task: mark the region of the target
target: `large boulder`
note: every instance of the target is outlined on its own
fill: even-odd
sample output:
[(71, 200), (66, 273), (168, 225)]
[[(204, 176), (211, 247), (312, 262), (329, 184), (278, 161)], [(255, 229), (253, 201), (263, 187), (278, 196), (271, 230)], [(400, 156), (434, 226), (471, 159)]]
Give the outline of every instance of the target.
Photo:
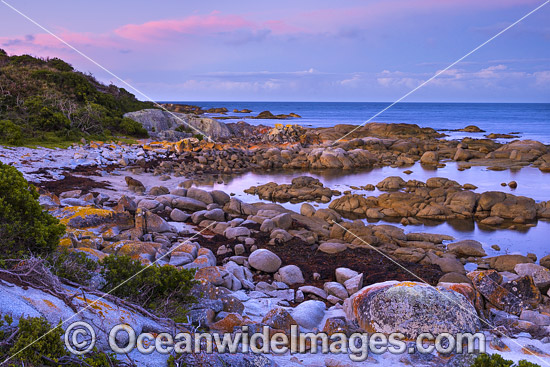
[(225, 230), (224, 234), (227, 238), (232, 239), (239, 237), (249, 237), (251, 233), (249, 229), (245, 227), (230, 227)]
[(499, 255), (489, 259), (489, 263), (492, 268), (498, 271), (502, 271), (513, 272), (516, 265), (522, 263), (533, 263), (533, 260), (531, 258), (521, 255)]
[(521, 196), (510, 195), (503, 201), (492, 206), (490, 214), (492, 216), (500, 217), (506, 219), (516, 219), (520, 218), (526, 220), (532, 220), (536, 218), (537, 213), (536, 204), (533, 199)]
[[(120, 324), (122, 320), (133, 328), (138, 335), (144, 332), (151, 332), (157, 335), (171, 326), (160, 319), (152, 319), (149, 314), (134, 307), (128, 307), (111, 296), (107, 299), (81, 289), (76, 289), (62, 285), (60, 290), (65, 293), (64, 297), (56, 296), (54, 292), (44, 291), (25, 286), (10, 283), (3, 281), (0, 285), (0, 314), (10, 316), (13, 320), (13, 324), (17, 325), (20, 319), (26, 317), (43, 317), (53, 326), (58, 325), (59, 321), (73, 319), (70, 323), (59, 324), (61, 328), (65, 329), (73, 323), (78, 321), (88, 323), (93, 329), (97, 337), (96, 349), (100, 352), (112, 352), (108, 343), (109, 338), (108, 331)], [(158, 353), (148, 354), (146, 359), (144, 355), (135, 350), (128, 354), (128, 358), (134, 361), (136, 365), (149, 367), (166, 365), (167, 354), (163, 356)]]
[(478, 206), (477, 211), (490, 211), (494, 205), (501, 202), (505, 200), (506, 194), (502, 192), (493, 191), (489, 191), (481, 194), (478, 202)]
[(277, 255), (270, 251), (266, 249), (259, 249), (251, 253), (248, 259), (249, 264), (255, 269), (269, 273), (275, 273), (280, 267), (282, 263), (281, 259)]
[(524, 263), (520, 263), (515, 266), (514, 269), (517, 274), (521, 276), (531, 276), (536, 286), (540, 288), (545, 288), (550, 285), (550, 270), (542, 266), (536, 264)]
[(145, 109), (139, 111), (131, 112), (124, 114), (124, 117), (129, 118), (142, 124), (142, 125), (152, 137), (167, 138), (174, 140), (188, 136), (189, 134), (174, 131), (177, 127), (182, 126), (187, 127), (191, 130), (193, 134), (204, 134), (213, 139), (230, 137), (231, 133), (228, 127), (223, 123), (214, 119), (193, 117), (191, 114), (187, 114), (174, 112), (169, 112), (158, 109)]
[(179, 197), (172, 200), (172, 206), (179, 209), (184, 210), (191, 211), (193, 212), (206, 209), (207, 205), (203, 202), (189, 197)]
[(440, 287), (436, 288), (423, 283), (389, 281), (382, 283), (374, 284), (364, 288), (345, 301), (344, 306), (347, 318), (356, 323), (367, 332), (379, 332), (387, 334), (398, 332), (402, 333), (408, 338), (415, 338), (421, 333), (428, 332), (434, 334), (449, 333), (453, 334), (469, 332), (473, 333), (480, 329), (480, 323), (475, 308), (465, 296), (457, 292)]
[(487, 255), (483, 248), (482, 244), (480, 242), (473, 240), (465, 240), (457, 242), (446, 245), (449, 252), (453, 253), (459, 257), (467, 257), (471, 256), (476, 257), (482, 257)]
[(283, 282), (291, 286), (297, 284), (303, 284), (305, 281), (301, 270), (298, 266), (294, 265), (286, 265), (288, 266), (281, 267), (275, 276), (275, 280)]
[(193, 187), (192, 187), (188, 189), (187, 193), (187, 197), (195, 199), (204, 203), (208, 205), (208, 204), (212, 204), (214, 201), (211, 194), (208, 192), (204, 190)]
[(484, 271), (474, 271), (467, 274), (476, 290), (480, 293), (493, 305), (500, 309), (512, 314), (519, 315), (524, 308), (531, 307), (535, 307), (541, 302), (541, 293), (535, 285), (532, 277), (526, 276), (515, 279), (502, 284), (503, 279), (501, 275), (494, 270), (488, 270)]
[(437, 165), (439, 162), (439, 156), (437, 152), (433, 151), (426, 151), (422, 156), (420, 160), (422, 164), (429, 165)]
[(376, 186), (379, 190), (388, 191), (394, 190), (398, 190), (405, 186), (406, 182), (400, 177), (396, 176), (391, 176), (386, 178), (377, 184)]
[(146, 216), (147, 232), (152, 233), (171, 232), (172, 228), (164, 219), (159, 216), (155, 214), (150, 212), (146, 212)]
[(315, 300), (309, 300), (302, 303), (295, 307), (291, 314), (293, 319), (301, 326), (307, 329), (312, 329), (318, 326), (324, 317), (326, 307), (324, 302)]

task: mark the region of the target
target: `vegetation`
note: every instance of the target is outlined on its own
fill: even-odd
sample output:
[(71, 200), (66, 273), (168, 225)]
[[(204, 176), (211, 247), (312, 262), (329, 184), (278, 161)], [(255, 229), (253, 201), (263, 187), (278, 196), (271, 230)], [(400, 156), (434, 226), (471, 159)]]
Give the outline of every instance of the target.
[(192, 133), (193, 131), (190, 127), (184, 124), (180, 125), (175, 128), (175, 131), (187, 133)]
[(154, 107), (154, 103), (138, 101), (130, 92), (111, 84), (107, 86), (97, 81), (93, 76), (76, 71), (71, 65), (57, 58), (49, 59), (36, 58), (28, 55), (9, 56), (0, 48), (0, 143), (15, 145), (25, 144), (27, 139), (38, 139), (47, 140), (53, 136), (69, 141), (75, 141), (83, 137), (100, 138), (114, 133), (137, 137), (147, 137), (147, 132), (139, 123), (122, 117), (124, 113)]
[(59, 277), (84, 285), (89, 285), (91, 279), (96, 271), (99, 267), (99, 264), (86, 256), (86, 254), (79, 252), (68, 252), (66, 248), (55, 252), (50, 256), (49, 260), (53, 274)]
[[(163, 266), (155, 265), (147, 267), (138, 260), (134, 260), (127, 256), (120, 256), (110, 255), (100, 263), (103, 267), (102, 274), (106, 282), (103, 291), (139, 304), (143, 306), (173, 319), (177, 322), (184, 322), (188, 304), (196, 300), (190, 294), (191, 288), (197, 283), (194, 279), (195, 270), (181, 269), (167, 265)], [(117, 286), (129, 279), (123, 286)]]
[[(195, 300), (190, 291), (195, 284), (194, 270), (180, 269), (170, 266), (145, 266), (139, 261), (124, 256), (118, 257), (111, 255), (98, 264), (82, 253), (72, 252), (59, 248), (58, 243), (66, 228), (58, 220), (42, 209), (38, 201), (39, 193), (14, 167), (0, 163), (0, 281), (17, 279), (21, 286), (28, 286), (52, 294), (68, 303), (72, 298), (63, 287), (64, 279), (88, 286), (92, 278), (100, 269), (105, 281), (104, 290), (131, 302), (139, 304), (165, 317), (171, 317), (177, 322), (186, 321), (187, 306)], [(11, 316), (0, 316), (0, 362), (17, 353), (15, 357), (8, 362), (7, 366), (92, 366), (99, 367), (128, 366), (123, 362), (117, 361), (115, 356), (94, 350), (86, 355), (77, 357), (66, 351), (62, 340), (63, 330), (60, 326), (52, 330), (52, 325), (44, 318), (29, 317), (20, 319), (14, 324)], [(31, 348), (21, 350), (30, 343), (34, 343)]]
[(541, 366), (524, 360), (520, 360), (516, 366), (513, 361), (509, 360), (505, 360), (501, 355), (497, 354), (491, 354), (493, 355), (485, 354), (480, 354), (474, 361), (471, 367), (539, 367)]
[[(72, 356), (65, 348), (63, 341), (63, 330), (60, 326), (52, 330), (52, 326), (46, 319), (36, 317), (20, 318), (18, 326), (13, 326), (13, 319), (8, 315), (4, 315), (0, 320), (0, 363), (11, 357), (6, 366), (10, 367), (21, 366), (35, 367), (42, 366), (62, 366), (75, 367), (80, 366), (103, 367), (127, 366), (118, 361), (113, 353), (108, 354), (100, 352), (95, 348), (85, 356)], [(32, 346), (25, 349), (32, 342)]]
[(22, 143), (23, 139), (23, 135), (21, 127), (15, 125), (12, 121), (8, 120), (0, 120), (0, 138), (1, 142), (4, 142), (13, 145), (18, 145)]
[(59, 223), (58, 219), (44, 211), (37, 200), (39, 195), (35, 188), (26, 181), (21, 173), (16, 168), (0, 163), (0, 239), (0, 257), (14, 257), (31, 254), (40, 255), (47, 255), (51, 253), (57, 248), (60, 238), (64, 233), (65, 227)]
[[(54, 360), (67, 354), (62, 341), (63, 329), (59, 327), (50, 332), (51, 326), (48, 321), (43, 318), (31, 317), (19, 319), (18, 333), (15, 342), (9, 351), (8, 355), (11, 356), (17, 353), (15, 359), (22, 362), (24, 361), (33, 365), (42, 365), (43, 361), (43, 357)], [(34, 342), (32, 347), (24, 349), (25, 347)]]

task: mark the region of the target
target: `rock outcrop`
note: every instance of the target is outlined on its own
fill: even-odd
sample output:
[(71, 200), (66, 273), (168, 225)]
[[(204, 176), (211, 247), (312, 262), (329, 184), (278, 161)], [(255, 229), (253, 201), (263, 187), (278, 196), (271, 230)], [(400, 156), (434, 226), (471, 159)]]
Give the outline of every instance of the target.
[(465, 296), (457, 292), (440, 287), (436, 288), (423, 283), (392, 281), (365, 287), (355, 294), (345, 302), (345, 310), (348, 318), (356, 322), (364, 330), (368, 332), (379, 332), (387, 334), (399, 332), (412, 339), (424, 332), (437, 334), (444, 333), (473, 333), (480, 329), (481, 325), (474, 307)]
[[(198, 134), (204, 134), (215, 140), (230, 137), (230, 132), (225, 124), (214, 119), (198, 117), (196, 115), (174, 112), (169, 112), (158, 109), (147, 109), (128, 113), (123, 116), (141, 123), (148, 132), (150, 136), (160, 139), (172, 141)], [(182, 131), (175, 131), (180, 126)]]

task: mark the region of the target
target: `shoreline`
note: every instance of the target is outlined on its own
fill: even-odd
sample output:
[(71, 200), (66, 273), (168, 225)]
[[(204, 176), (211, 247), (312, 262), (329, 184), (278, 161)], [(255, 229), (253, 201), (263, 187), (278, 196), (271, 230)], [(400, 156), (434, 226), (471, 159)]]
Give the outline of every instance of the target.
[[(343, 318), (356, 328), (361, 317), (349, 302), (364, 296), (367, 308), (370, 288), (391, 280), (417, 284), (418, 280), (391, 262), (389, 257), (438, 288), (458, 293), (479, 317), (493, 320), (498, 315), (509, 335), (521, 336), (543, 348), (550, 340), (550, 325), (537, 325), (534, 318), (550, 314), (550, 252), (543, 257), (526, 252), (521, 255), (500, 254), (491, 257), (476, 238), (457, 240), (445, 234), (424, 233), (413, 230), (420, 219), (483, 221), (493, 230), (502, 231), (503, 226), (514, 226), (518, 231), (539, 225), (550, 216), (550, 201), (537, 201), (508, 193), (476, 192), (475, 182), (456, 182), (442, 178), (431, 178), (423, 181), (389, 176), (378, 182), (365, 182), (359, 187), (348, 181), (346, 189), (325, 185), (324, 181), (306, 177), (311, 172), (340, 171), (342, 177), (364, 169), (425, 167), (436, 172), (451, 162), (457, 167), (457, 178), (469, 167), (480, 165), (488, 172), (528, 168), (544, 174), (550, 169), (550, 147), (536, 141), (516, 141), (503, 145), (487, 139), (479, 140), (447, 141), (435, 130), (414, 125), (373, 123), (359, 129), (346, 141), (332, 143), (354, 127), (339, 125), (332, 128), (305, 129), (292, 125), (268, 129), (242, 124), (227, 127), (232, 134), (219, 144), (190, 137), (176, 142), (143, 141), (135, 145), (94, 142), (57, 150), (0, 147), (0, 159), (23, 170), (27, 178), (41, 186), (40, 203), (69, 226), (61, 245), (71, 251), (84, 253), (92, 259), (101, 259), (109, 254), (126, 255), (150, 265), (171, 248), (179, 249), (161, 264), (196, 269), (202, 287), (220, 289), (243, 298), (238, 308), (207, 313), (200, 304), (189, 313), (190, 324), (207, 325), (212, 331), (248, 325), (271, 324), (265, 313), (274, 307), (295, 316), (302, 307), (314, 315), (321, 315), (314, 329), (321, 330), (328, 319)], [(268, 178), (270, 173), (294, 172), (291, 183), (249, 182), (247, 200), (236, 198), (236, 193), (204, 189), (200, 180), (208, 179), (220, 185), (232, 178), (238, 181), (243, 174), (260, 171)], [(291, 210), (271, 200), (278, 198), (294, 202), (301, 210)], [(494, 277), (506, 292), (504, 296), (485, 284)], [(379, 221), (345, 219), (351, 212), (362, 219), (397, 220), (401, 226)], [(179, 247), (188, 237), (206, 228), (205, 232), (193, 240), (194, 245)], [(337, 273), (345, 268), (355, 274), (343, 281)], [(437, 316), (437, 309), (428, 307), (426, 311)], [(322, 311), (306, 307), (323, 304)]]

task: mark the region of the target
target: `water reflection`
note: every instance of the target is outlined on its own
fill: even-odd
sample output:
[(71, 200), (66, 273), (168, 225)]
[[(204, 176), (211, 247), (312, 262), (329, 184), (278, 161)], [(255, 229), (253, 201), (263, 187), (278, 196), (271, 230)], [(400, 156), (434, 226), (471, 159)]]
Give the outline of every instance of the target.
[[(539, 201), (550, 199), (550, 174), (545, 174), (535, 168), (527, 167), (517, 171), (491, 171), (483, 167), (475, 167), (459, 172), (456, 163), (449, 162), (446, 167), (438, 169), (429, 169), (418, 164), (408, 167), (392, 168), (388, 167), (348, 171), (336, 170), (326, 170), (315, 172), (305, 172), (300, 170), (271, 172), (267, 171), (246, 173), (239, 175), (218, 175), (206, 178), (199, 185), (210, 190), (217, 189), (230, 193), (246, 202), (268, 202), (255, 196), (243, 193), (244, 189), (274, 181), (279, 184), (290, 183), (293, 178), (304, 175), (311, 176), (320, 179), (323, 184), (333, 189), (375, 196), (381, 195), (381, 191), (352, 190), (350, 186), (361, 186), (378, 183), (388, 176), (399, 176), (406, 180), (412, 179), (424, 181), (432, 177), (446, 177), (461, 184), (470, 183), (479, 187), (475, 192), (498, 191), (527, 196)], [(404, 227), (406, 232), (424, 232), (453, 235), (457, 240), (468, 239), (475, 239), (483, 243), (488, 254), (493, 255), (505, 253), (523, 253), (532, 252), (540, 257), (550, 254), (550, 245), (547, 240), (550, 233), (550, 221), (538, 221), (536, 227), (513, 230), (505, 229), (498, 230), (479, 224), (472, 220), (450, 220), (445, 222), (424, 220), (419, 224)], [(302, 203), (282, 203), (286, 208), (299, 212)], [(508, 182), (516, 180), (518, 185), (516, 190), (501, 186), (501, 182)], [(399, 220), (392, 221), (382, 220), (377, 223), (388, 223), (400, 226)], [(503, 249), (498, 253), (489, 246), (497, 244)], [(317, 208), (326, 208), (329, 204), (311, 203)], [(403, 174), (406, 170), (414, 171), (411, 175)]]

